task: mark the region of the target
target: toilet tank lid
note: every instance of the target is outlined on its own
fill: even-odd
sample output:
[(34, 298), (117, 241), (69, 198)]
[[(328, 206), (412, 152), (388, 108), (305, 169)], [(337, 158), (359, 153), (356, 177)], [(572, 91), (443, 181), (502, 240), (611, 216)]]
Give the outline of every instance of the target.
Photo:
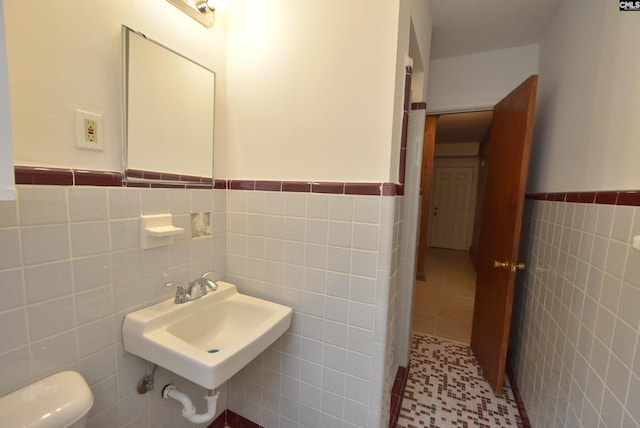
[(93, 396), (90, 389), (82, 376), (74, 371), (64, 371), (40, 380), (0, 398), (0, 420), (4, 426), (16, 426), (34, 428), (51, 428), (71, 425), (86, 415), (93, 404)]

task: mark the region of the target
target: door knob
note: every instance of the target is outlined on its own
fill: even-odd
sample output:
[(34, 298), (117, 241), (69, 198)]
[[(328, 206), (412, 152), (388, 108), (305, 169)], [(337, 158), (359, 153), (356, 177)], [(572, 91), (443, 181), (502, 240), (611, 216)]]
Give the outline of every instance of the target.
[(502, 262), (495, 260), (493, 262), (493, 266), (494, 268), (498, 268), (509, 269), (509, 262), (507, 261)]
[(526, 266), (525, 267), (525, 263), (521, 262), (519, 263), (512, 263), (511, 266), (511, 271), (514, 272), (517, 270), (524, 270)]

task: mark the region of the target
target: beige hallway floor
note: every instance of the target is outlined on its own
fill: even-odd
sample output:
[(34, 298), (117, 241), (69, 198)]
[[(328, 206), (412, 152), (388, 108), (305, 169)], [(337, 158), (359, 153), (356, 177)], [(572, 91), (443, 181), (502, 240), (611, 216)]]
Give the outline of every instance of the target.
[(425, 281), (416, 281), (414, 295), (412, 326), (413, 331), (429, 334), (470, 344), (475, 291), (475, 272), (468, 252), (455, 250), (431, 248), (427, 251), (425, 270)]

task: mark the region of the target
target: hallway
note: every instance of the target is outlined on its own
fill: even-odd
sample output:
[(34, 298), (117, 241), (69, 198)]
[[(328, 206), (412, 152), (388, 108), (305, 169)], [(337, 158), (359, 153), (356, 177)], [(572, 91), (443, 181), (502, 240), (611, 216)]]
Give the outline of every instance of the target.
[(412, 331), (428, 334), (461, 342), (466, 344), (470, 343), (475, 291), (475, 273), (468, 252), (448, 249), (430, 248), (427, 252), (425, 269), (426, 281), (416, 281), (414, 295), (412, 326)]

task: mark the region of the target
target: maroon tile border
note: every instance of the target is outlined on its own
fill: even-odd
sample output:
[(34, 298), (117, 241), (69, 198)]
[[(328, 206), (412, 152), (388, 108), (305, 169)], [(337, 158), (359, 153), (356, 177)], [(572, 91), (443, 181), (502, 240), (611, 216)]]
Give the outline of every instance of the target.
[[(240, 180), (228, 180), (218, 179), (214, 180), (204, 177), (188, 176), (136, 170), (127, 170), (127, 179), (120, 172), (22, 166), (15, 166), (15, 176), (16, 184), (99, 186), (144, 188), (208, 189), (222, 189), (289, 192), (317, 193), (347, 195), (386, 196), (399, 196), (404, 195), (404, 184), (379, 182), (322, 182), (300, 181)], [(406, 161), (406, 152), (403, 148), (405, 155), (402, 159)], [(634, 198), (633, 194), (627, 198)]]
[(427, 106), (426, 102), (418, 102), (414, 103), (411, 103), (411, 110), (426, 110)]
[(226, 409), (222, 414), (211, 423), (208, 427), (209, 428), (265, 428), (261, 426), (228, 409)]
[(389, 427), (394, 428), (396, 427), (401, 410), (402, 402), (409, 372), (409, 366), (405, 367), (399, 366), (397, 370), (396, 377), (392, 389), (391, 397), (390, 420)]
[(537, 200), (558, 201), (576, 203), (601, 204), (612, 205), (640, 206), (640, 190), (626, 190), (624, 191), (568, 192), (564, 193), (560, 192), (548, 193), (531, 193), (526, 195), (526, 199)]
[(510, 385), (520, 416), (523, 428), (531, 428), (531, 424), (527, 414), (525, 406), (516, 383), (515, 381), (515, 377), (510, 367), (507, 367), (506, 374), (508, 376)]

